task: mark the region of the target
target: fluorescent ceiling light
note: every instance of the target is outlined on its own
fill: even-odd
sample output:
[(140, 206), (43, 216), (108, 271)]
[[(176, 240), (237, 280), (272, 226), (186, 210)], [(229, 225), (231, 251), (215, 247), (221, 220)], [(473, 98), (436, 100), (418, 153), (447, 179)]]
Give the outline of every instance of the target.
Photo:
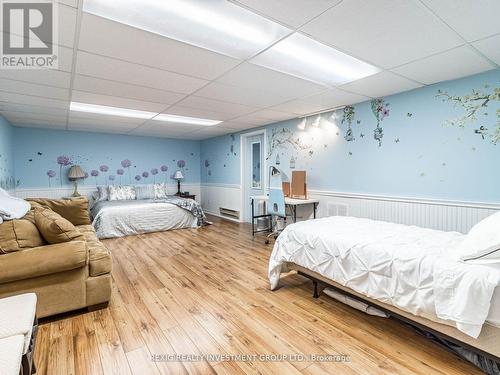
[(277, 43), (266, 51), (250, 60), (252, 63), (318, 83), (330, 86), (336, 86), (362, 78), (379, 72), (381, 70), (373, 66), (299, 33), (296, 33)]
[(98, 114), (107, 115), (137, 118), (150, 119), (158, 114), (156, 113), (143, 111), (124, 108), (114, 107), (83, 103), (75, 102), (70, 102), (70, 111), (93, 113)]
[(209, 126), (217, 125), (223, 121), (216, 120), (204, 119), (191, 117), (174, 115), (166, 114), (160, 114), (152, 119), (154, 120), (159, 121), (178, 123), (192, 124), (196, 125)]
[(224, 0), (122, 0), (118, 1), (102, 0), (84, 0), (83, 11), (90, 13), (154, 33), (237, 58), (249, 58), (263, 50), (291, 32), (291, 30), (243, 8)]

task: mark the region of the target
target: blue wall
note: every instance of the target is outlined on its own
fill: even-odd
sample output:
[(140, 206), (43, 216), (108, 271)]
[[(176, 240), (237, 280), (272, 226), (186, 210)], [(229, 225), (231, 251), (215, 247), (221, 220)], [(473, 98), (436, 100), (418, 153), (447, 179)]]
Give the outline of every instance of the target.
[[(434, 199), (487, 202), (500, 203), (500, 69), (457, 80), (441, 83), (384, 98), (378, 111), (373, 112), (370, 101), (353, 106), (351, 127), (354, 140), (347, 141), (348, 119), (342, 110), (337, 111), (337, 126), (329, 120), (329, 114), (322, 115), (320, 127), (316, 128), (311, 125), (313, 118), (309, 119), (306, 130), (300, 131), (297, 127), (299, 120), (290, 120), (266, 126), (269, 148), (272, 152), (268, 156), (271, 164), (275, 164), (278, 154), (281, 168), (289, 175), (293, 157), (296, 169), (307, 171), (308, 185), (310, 189)], [(236, 134), (203, 141), (201, 146), (202, 182), (215, 183), (239, 184), (240, 174), (238, 157), (229, 152), (231, 145), (235, 145), (235, 152), (239, 153), (240, 136)], [(377, 112), (380, 120), (379, 125), (383, 133), (380, 145), (373, 133), (377, 127)], [(467, 108), (477, 109), (474, 115), (468, 116)], [(273, 141), (284, 145), (273, 147)]]
[[(81, 183), (88, 185), (116, 184), (164, 182), (175, 183), (169, 177), (178, 169), (183, 169), (186, 183), (196, 183), (200, 181), (200, 142), (192, 141), (95, 133), (24, 128), (16, 128), (14, 130), (14, 153), (16, 177), (20, 182), (20, 188), (35, 187), (53, 187), (70, 184), (66, 177), (71, 164), (79, 164), (90, 176)], [(168, 166), (167, 172), (162, 171), (162, 166)], [(123, 169), (123, 176), (118, 174), (118, 169)], [(92, 176), (92, 171), (96, 171), (99, 176)], [(140, 180), (136, 181), (134, 176), (140, 176)], [(127, 160), (131, 162), (127, 168)], [(146, 172), (148, 177), (142, 175)]]
[(14, 173), (14, 166), (13, 143), (13, 128), (9, 122), (5, 118), (0, 115), (0, 187), (6, 189), (11, 189), (15, 187), (16, 183)]

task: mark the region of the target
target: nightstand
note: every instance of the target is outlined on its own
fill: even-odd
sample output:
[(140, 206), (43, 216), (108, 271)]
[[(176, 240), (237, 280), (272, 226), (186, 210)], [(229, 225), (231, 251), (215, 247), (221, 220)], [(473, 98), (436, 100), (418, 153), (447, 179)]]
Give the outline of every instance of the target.
[(187, 194), (181, 193), (181, 195), (178, 195), (183, 198), (191, 199), (195, 200), (196, 195), (192, 194)]

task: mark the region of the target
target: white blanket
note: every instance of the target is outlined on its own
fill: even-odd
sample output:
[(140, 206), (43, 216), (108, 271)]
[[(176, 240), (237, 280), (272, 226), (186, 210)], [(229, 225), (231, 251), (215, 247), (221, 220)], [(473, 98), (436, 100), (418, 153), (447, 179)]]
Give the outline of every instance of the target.
[(500, 273), (497, 269), (485, 266), (462, 264), (452, 252), (465, 236), (456, 232), (445, 232), (398, 224), (350, 217), (329, 217), (289, 225), (277, 239), (270, 259), (269, 276), (272, 290), (277, 288), (281, 271), (286, 273), (286, 262), (292, 262), (311, 270), (367, 296), (395, 306), (412, 314), (435, 320), (435, 316), (448, 322), (472, 337), (477, 337), (488, 315), (494, 288), (500, 284)]
[(22, 199), (11, 196), (8, 192), (0, 188), (0, 224), (5, 220), (10, 220), (22, 218), (26, 213), (30, 210), (31, 206), (28, 202)]

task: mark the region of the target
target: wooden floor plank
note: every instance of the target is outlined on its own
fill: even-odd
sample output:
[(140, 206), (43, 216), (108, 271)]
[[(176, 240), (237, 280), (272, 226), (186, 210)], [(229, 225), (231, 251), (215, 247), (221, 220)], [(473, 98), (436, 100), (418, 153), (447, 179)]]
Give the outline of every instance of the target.
[[(267, 276), (268, 261), (272, 246), (266, 246), (262, 237), (252, 238), (249, 225), (230, 222), (211, 217), (214, 225), (197, 229), (179, 230), (104, 240), (113, 255), (112, 297), (108, 308), (90, 313), (83, 311), (41, 320), (35, 352), (35, 360), (39, 375), (68, 374), (296, 374), (322, 375), (336, 373), (345, 374), (481, 374), (478, 369), (417, 334), (406, 326), (394, 320), (371, 317), (324, 296), (317, 299), (311, 298), (311, 281), (294, 274), (283, 276), (280, 290), (270, 291)], [(168, 354), (213, 355), (259, 355), (250, 361), (232, 361), (227, 358), (212, 358), (203, 361), (187, 362), (152, 360)], [(311, 355), (342, 354), (351, 356), (348, 362), (317, 362), (306, 357)], [(307, 360), (265, 361), (261, 355), (304, 354)]]

